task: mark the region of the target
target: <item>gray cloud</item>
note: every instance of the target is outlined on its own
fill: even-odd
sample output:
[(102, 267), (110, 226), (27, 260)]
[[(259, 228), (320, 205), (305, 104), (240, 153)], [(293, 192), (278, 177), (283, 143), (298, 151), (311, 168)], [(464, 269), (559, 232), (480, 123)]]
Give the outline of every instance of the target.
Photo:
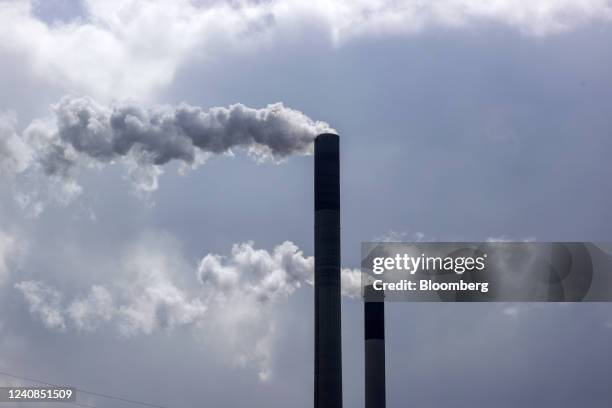
[[(231, 2), (222, 1), (200, 2), (189, 0), (176, 0), (172, 2), (148, 2), (145, 8), (139, 0), (115, 2), (104, 0), (71, 1), (71, 8), (63, 7), (64, 1), (5, 1), (0, 12), (0, 51), (16, 53), (27, 62), (25, 71), (34, 77), (43, 77), (47, 82), (109, 98), (119, 95), (149, 95), (172, 82), (175, 73), (197, 55), (218, 56), (222, 51), (239, 53), (246, 50), (263, 49), (271, 43), (297, 36), (326, 35), (334, 46), (361, 38), (407, 36), (439, 28), (466, 29), (485, 23), (508, 27), (530, 36), (542, 36), (571, 31), (589, 24), (610, 22), (612, 12), (607, 0), (534, 0), (527, 2), (504, 0), (485, 2), (474, 0), (449, 0), (426, 2), (414, 0), (339, 0), (329, 4), (325, 2), (306, 2), (295, 0)], [(156, 38), (154, 46), (150, 46), (143, 38)]]

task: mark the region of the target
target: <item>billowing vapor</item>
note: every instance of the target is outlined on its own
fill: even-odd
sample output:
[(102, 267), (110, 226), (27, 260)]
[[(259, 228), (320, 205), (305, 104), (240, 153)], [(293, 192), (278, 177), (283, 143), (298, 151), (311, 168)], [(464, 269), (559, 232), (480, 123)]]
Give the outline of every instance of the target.
[[(285, 241), (270, 252), (262, 249), (255, 249), (252, 242), (248, 242), (234, 245), (229, 256), (222, 256), (214, 254), (208, 254), (200, 262), (197, 273), (200, 282), (222, 293), (231, 293), (238, 290), (253, 296), (261, 302), (265, 302), (280, 296), (287, 296), (304, 284), (312, 285), (314, 281), (314, 256), (306, 257), (298, 247), (290, 241)], [(360, 295), (360, 271), (344, 268), (341, 273), (342, 294), (353, 298)]]
[[(93, 331), (110, 324), (123, 336), (143, 335), (181, 327), (191, 327), (195, 333), (212, 342), (219, 341), (216, 345), (239, 363), (255, 365), (262, 380), (269, 378), (275, 329), (278, 317), (276, 313), (279, 302), (285, 300), (300, 287), (312, 285), (314, 272), (314, 258), (306, 255), (292, 242), (286, 241), (269, 251), (256, 248), (252, 242), (235, 244), (228, 255), (208, 254), (201, 259), (197, 266), (188, 265), (170, 244), (147, 241), (129, 250), (119, 267), (123, 282), (105, 285), (95, 284), (83, 294), (68, 296), (41, 281), (22, 281), (13, 286), (23, 295), (33, 317), (50, 329), (60, 331), (71, 329), (79, 331)], [(341, 273), (343, 295), (354, 298), (360, 294), (360, 270), (343, 269)], [(179, 285), (180, 274), (194, 272), (200, 284), (194, 291), (192, 285)]]
[(19, 238), (0, 229), (0, 287), (8, 280), (10, 272), (15, 263), (16, 259), (20, 257), (23, 254), (24, 250), (23, 244)]
[(42, 321), (45, 326), (51, 329), (65, 330), (65, 322), (65, 318), (61, 309), (62, 295), (58, 290), (47, 285), (39, 281), (24, 281), (15, 284), (15, 288), (21, 292), (29, 305), (30, 313)]
[(69, 178), (77, 164), (91, 165), (95, 166), (120, 161), (124, 162), (139, 189), (149, 191), (157, 189), (157, 178), (163, 171), (161, 167), (171, 161), (178, 161), (185, 168), (194, 168), (201, 164), (211, 155), (232, 154), (233, 149), (242, 149), (258, 161), (280, 161), (291, 155), (306, 155), (312, 153), (312, 143), (317, 134), (331, 129), (327, 123), (313, 120), (301, 112), (276, 103), (257, 110), (238, 103), (227, 107), (214, 107), (207, 110), (183, 103), (177, 106), (160, 106), (144, 108), (132, 103), (124, 103), (107, 106), (100, 104), (88, 97), (64, 96), (52, 109), (52, 116), (44, 120), (36, 120), (24, 131), (24, 138), (35, 153), (40, 168), (48, 175)]
[[(303, 285), (314, 285), (314, 256), (306, 256), (292, 241), (285, 241), (270, 251), (255, 248), (252, 241), (233, 245), (229, 255), (208, 254), (201, 259), (195, 273), (200, 286), (200, 292), (190, 296), (172, 281), (172, 269), (182, 262), (179, 255), (167, 255), (162, 250), (173, 251), (168, 248), (161, 249), (139, 247), (131, 251), (122, 266), (122, 274), (133, 277), (120, 286), (120, 291), (114, 295), (101, 285), (92, 286), (90, 293), (73, 301), (66, 307), (62, 306), (64, 295), (40, 281), (24, 281), (14, 285), (28, 300), (32, 312), (51, 328), (64, 327), (67, 320), (79, 330), (91, 330), (98, 327), (96, 320), (106, 321), (116, 318), (122, 320), (120, 327), (123, 334), (150, 333), (156, 329), (195, 322), (205, 315), (208, 308), (215, 304), (235, 303), (249, 299), (263, 307), (280, 299), (286, 298)], [(360, 270), (343, 268), (341, 272), (342, 294), (348, 297), (357, 297), (360, 293)], [(113, 298), (123, 298), (122, 302), (115, 302)]]
[(16, 124), (16, 118), (14, 114), (0, 112), (0, 175), (8, 177), (24, 171), (28, 167), (31, 153), (29, 148), (15, 130)]
[(197, 275), (200, 282), (207, 287), (211, 287), (223, 294), (229, 294), (239, 291), (253, 295), (257, 300), (264, 302), (274, 299), (279, 296), (290, 294), (305, 282), (312, 282), (312, 275), (314, 264), (314, 257), (305, 257), (296, 245), (289, 241), (286, 241), (269, 252), (262, 249), (254, 249), (252, 241), (233, 245), (231, 253), (228, 257), (212, 254), (206, 255), (201, 261), (198, 268)]

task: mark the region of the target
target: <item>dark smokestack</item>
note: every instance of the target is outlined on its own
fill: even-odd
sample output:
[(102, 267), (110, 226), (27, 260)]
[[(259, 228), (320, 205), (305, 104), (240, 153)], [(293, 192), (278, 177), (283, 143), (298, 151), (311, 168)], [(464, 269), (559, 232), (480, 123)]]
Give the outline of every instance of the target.
[(314, 189), (315, 201), (315, 339), (314, 408), (342, 408), (342, 367), (341, 344), (340, 239), (340, 187), (339, 154), (339, 135), (325, 133), (316, 137), (315, 142)]
[(365, 292), (364, 301), (364, 324), (365, 346), (365, 408), (385, 408), (386, 403), (385, 376), (385, 346), (384, 323), (384, 292), (374, 290), (370, 284), (364, 288)]

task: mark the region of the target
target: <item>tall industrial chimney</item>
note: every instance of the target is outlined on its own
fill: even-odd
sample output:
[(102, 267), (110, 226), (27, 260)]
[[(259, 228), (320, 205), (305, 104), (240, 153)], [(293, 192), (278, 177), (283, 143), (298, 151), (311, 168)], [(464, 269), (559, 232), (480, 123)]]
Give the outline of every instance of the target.
[(364, 288), (364, 324), (365, 346), (365, 408), (385, 408), (386, 404), (385, 375), (385, 350), (384, 305), (384, 293), (381, 291), (375, 291), (371, 284)]
[(314, 189), (315, 203), (315, 326), (314, 401), (314, 408), (342, 408), (341, 308), (340, 267), (340, 199), (339, 135), (326, 133), (316, 137), (315, 142)]

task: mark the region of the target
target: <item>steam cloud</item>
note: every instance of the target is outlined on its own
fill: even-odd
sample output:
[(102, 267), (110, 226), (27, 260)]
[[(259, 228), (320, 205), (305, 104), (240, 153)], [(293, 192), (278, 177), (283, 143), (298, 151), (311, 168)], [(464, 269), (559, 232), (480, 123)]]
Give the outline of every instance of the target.
[[(248, 242), (234, 245), (229, 256), (222, 256), (214, 254), (208, 254), (200, 262), (197, 273), (198, 278), (202, 284), (214, 287), (216, 292), (231, 293), (237, 290), (247, 292), (261, 302), (266, 302), (281, 296), (287, 296), (304, 284), (312, 285), (314, 281), (314, 256), (306, 257), (298, 247), (290, 241), (286, 241), (269, 252), (262, 249), (255, 249), (252, 242)], [(356, 297), (360, 295), (360, 271), (344, 268), (341, 272), (342, 294), (349, 297)]]
[[(41, 281), (23, 281), (14, 285), (28, 305), (32, 316), (48, 328), (57, 331), (72, 329), (79, 331), (94, 331), (105, 325), (113, 325), (122, 336), (136, 336), (181, 327), (191, 327), (210, 341), (218, 337), (223, 340), (217, 345), (242, 364), (248, 363), (257, 367), (261, 379), (266, 380), (269, 376), (278, 301), (288, 298), (300, 286), (313, 284), (314, 257), (307, 257), (293, 242), (285, 241), (270, 251), (255, 248), (253, 242), (234, 244), (229, 255), (209, 254), (203, 257), (196, 268), (196, 276), (201, 285), (194, 292), (177, 284), (177, 267), (185, 261), (166, 244), (158, 248), (150, 240), (129, 251), (119, 273), (128, 279), (114, 286), (94, 284), (84, 295), (74, 296), (71, 300), (57, 289)], [(342, 294), (352, 298), (360, 295), (360, 270), (342, 269)], [(212, 332), (221, 336), (210, 336)]]
[(0, 230), (0, 287), (8, 280), (10, 270), (12, 269), (15, 258), (17, 258), (23, 253), (23, 246), (19, 239), (11, 234)]
[(0, 113), (0, 175), (7, 176), (12, 176), (17, 173), (23, 172), (28, 167), (30, 158), (30, 150), (23, 140), (15, 131), (16, 123), (16, 116), (8, 113)]
[(157, 188), (157, 178), (163, 171), (160, 167), (174, 160), (181, 162), (184, 168), (194, 168), (201, 164), (211, 155), (232, 154), (232, 149), (241, 148), (258, 161), (280, 161), (291, 155), (306, 155), (312, 153), (312, 143), (317, 134), (331, 130), (327, 123), (313, 120), (299, 111), (286, 107), (281, 103), (272, 104), (260, 109), (253, 109), (240, 104), (235, 104), (228, 107), (214, 107), (207, 110), (183, 103), (177, 106), (159, 106), (146, 109), (131, 103), (104, 106), (87, 97), (64, 96), (52, 109), (52, 117), (45, 120), (36, 120), (24, 131), (24, 139), (35, 154), (38, 164), (46, 175), (69, 178), (77, 164), (98, 165), (124, 160), (138, 188), (149, 192)]
[[(314, 281), (314, 257), (305, 255), (292, 241), (285, 241), (270, 251), (254, 248), (254, 242), (234, 244), (229, 255), (208, 254), (200, 260), (195, 276), (201, 285), (199, 293), (190, 295), (172, 282), (172, 265), (177, 262), (162, 251), (143, 247), (131, 252), (122, 273), (134, 278), (122, 284), (122, 288), (114, 295), (103, 285), (94, 285), (88, 295), (76, 299), (65, 306), (63, 293), (41, 281), (25, 281), (15, 284), (29, 305), (31, 313), (42, 321), (49, 328), (65, 328), (68, 321), (79, 330), (89, 331), (98, 327), (99, 322), (119, 318), (121, 332), (126, 335), (151, 332), (161, 328), (194, 323), (201, 319), (211, 307), (229, 302), (233, 303), (251, 299), (254, 305), (264, 306), (287, 297), (303, 285), (312, 285)], [(348, 297), (360, 296), (360, 270), (345, 268), (341, 270), (342, 294)], [(116, 302), (120, 297), (124, 301)]]
[(64, 316), (60, 308), (62, 298), (62, 294), (57, 290), (38, 281), (24, 281), (19, 283), (15, 284), (15, 288), (21, 292), (29, 305), (30, 313), (42, 321), (45, 326), (52, 329), (64, 330), (66, 326)]

